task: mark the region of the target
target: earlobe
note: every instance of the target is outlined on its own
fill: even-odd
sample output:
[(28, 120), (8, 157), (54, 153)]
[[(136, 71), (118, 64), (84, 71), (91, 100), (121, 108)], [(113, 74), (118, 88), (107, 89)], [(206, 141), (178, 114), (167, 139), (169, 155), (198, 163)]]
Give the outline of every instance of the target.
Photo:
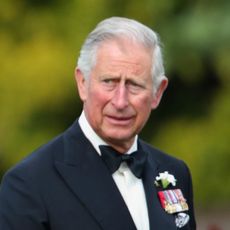
[(82, 72), (79, 68), (76, 68), (75, 71), (75, 80), (77, 85), (78, 91), (80, 97), (83, 102), (86, 100), (87, 94), (86, 85), (86, 81)]
[(160, 103), (162, 97), (164, 92), (166, 89), (168, 85), (168, 79), (165, 77), (164, 77), (161, 82), (156, 92), (152, 101), (152, 109), (156, 109)]

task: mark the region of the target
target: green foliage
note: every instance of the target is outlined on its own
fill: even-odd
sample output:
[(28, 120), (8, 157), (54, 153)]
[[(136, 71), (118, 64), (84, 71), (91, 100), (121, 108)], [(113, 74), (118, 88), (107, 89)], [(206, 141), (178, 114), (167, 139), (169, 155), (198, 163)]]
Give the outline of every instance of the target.
[(229, 145), (230, 123), (228, 122), (230, 115), (230, 106), (228, 106), (228, 99), (230, 95), (230, 83), (227, 89), (218, 93), (212, 105), (210, 103), (210, 113), (201, 119), (195, 119), (177, 118), (169, 121), (163, 124), (157, 136), (153, 140), (152, 142), (162, 149), (164, 149), (170, 153), (183, 159), (189, 164), (192, 172), (197, 203), (211, 205), (229, 202), (230, 186), (230, 176), (228, 172), (230, 159), (229, 150)]
[(74, 80), (74, 70), (77, 56), (82, 42), (98, 21), (106, 17), (114, 16), (124, 16), (137, 19), (158, 31), (164, 44), (164, 52), (167, 75), (171, 81), (161, 105), (158, 110), (154, 111), (146, 127), (141, 135), (163, 150), (181, 158), (187, 162), (191, 169), (193, 177), (196, 200), (199, 205), (225, 203), (230, 202), (230, 177), (228, 171), (228, 167), (230, 147), (228, 143), (230, 134), (230, 106), (228, 101), (230, 89), (230, 45), (229, 15), (230, 5), (228, 0), (209, 1), (205, 0), (191, 1), (176, 0), (172, 1), (134, 0), (109, 0), (71, 0), (67, 1), (61, 0), (3, 0), (0, 4), (0, 73), (0, 173), (17, 162), (40, 145), (46, 142), (70, 125), (79, 114), (81, 110), (81, 103), (77, 96)]

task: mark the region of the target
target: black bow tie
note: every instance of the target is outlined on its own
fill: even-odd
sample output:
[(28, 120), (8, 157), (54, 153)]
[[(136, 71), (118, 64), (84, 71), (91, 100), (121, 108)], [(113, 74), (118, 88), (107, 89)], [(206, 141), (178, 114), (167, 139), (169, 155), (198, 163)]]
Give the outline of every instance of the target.
[(124, 154), (120, 153), (111, 147), (110, 146), (100, 145), (99, 147), (101, 151), (101, 156), (106, 165), (111, 173), (112, 174), (119, 168), (121, 163), (124, 162), (126, 162), (132, 172), (137, 178), (141, 178), (144, 167), (144, 165), (146, 161), (147, 156), (146, 153), (140, 150), (134, 152), (130, 154)]

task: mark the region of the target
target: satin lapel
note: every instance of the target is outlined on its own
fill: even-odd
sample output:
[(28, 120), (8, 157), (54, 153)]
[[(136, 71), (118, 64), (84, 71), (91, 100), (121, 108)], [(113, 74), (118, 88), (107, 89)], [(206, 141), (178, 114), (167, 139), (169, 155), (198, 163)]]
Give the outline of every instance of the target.
[(158, 198), (157, 192), (158, 192), (156, 187), (154, 183), (156, 177), (158, 173), (158, 169), (159, 165), (156, 159), (154, 159), (154, 152), (147, 152), (148, 156), (143, 178), (143, 182), (145, 190), (147, 203), (148, 207), (149, 217), (150, 226), (150, 230), (160, 230), (164, 229), (171, 230), (175, 229), (176, 230), (176, 224), (175, 226), (174, 216), (172, 215), (167, 214), (163, 208), (162, 207)]
[(103, 162), (90, 143), (83, 135), (78, 124), (75, 124), (75, 128), (67, 132), (65, 140), (65, 158), (63, 162), (59, 160), (55, 162), (55, 166), (72, 191), (82, 202), (102, 228), (105, 229), (115, 230), (119, 229), (136, 230), (134, 223), (119, 191), (116, 185)]

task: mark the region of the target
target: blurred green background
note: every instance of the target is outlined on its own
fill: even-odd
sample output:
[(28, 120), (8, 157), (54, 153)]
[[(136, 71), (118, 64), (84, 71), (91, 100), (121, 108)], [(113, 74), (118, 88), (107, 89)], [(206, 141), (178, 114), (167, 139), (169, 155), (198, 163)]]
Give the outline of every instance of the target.
[(223, 210), (228, 209), (230, 202), (230, 102), (230, 0), (141, 0), (1, 0), (0, 4), (0, 177), (10, 167), (36, 148), (67, 128), (81, 112), (81, 103), (77, 95), (73, 74), (80, 48), (86, 36), (100, 20), (112, 16), (123, 16), (133, 18), (140, 21), (157, 31), (160, 35), (163, 44), (166, 70), (170, 83), (167, 91), (158, 110), (153, 112), (149, 121), (141, 136), (159, 148), (186, 161), (190, 168), (193, 176), (196, 207), (198, 211), (214, 209)]

